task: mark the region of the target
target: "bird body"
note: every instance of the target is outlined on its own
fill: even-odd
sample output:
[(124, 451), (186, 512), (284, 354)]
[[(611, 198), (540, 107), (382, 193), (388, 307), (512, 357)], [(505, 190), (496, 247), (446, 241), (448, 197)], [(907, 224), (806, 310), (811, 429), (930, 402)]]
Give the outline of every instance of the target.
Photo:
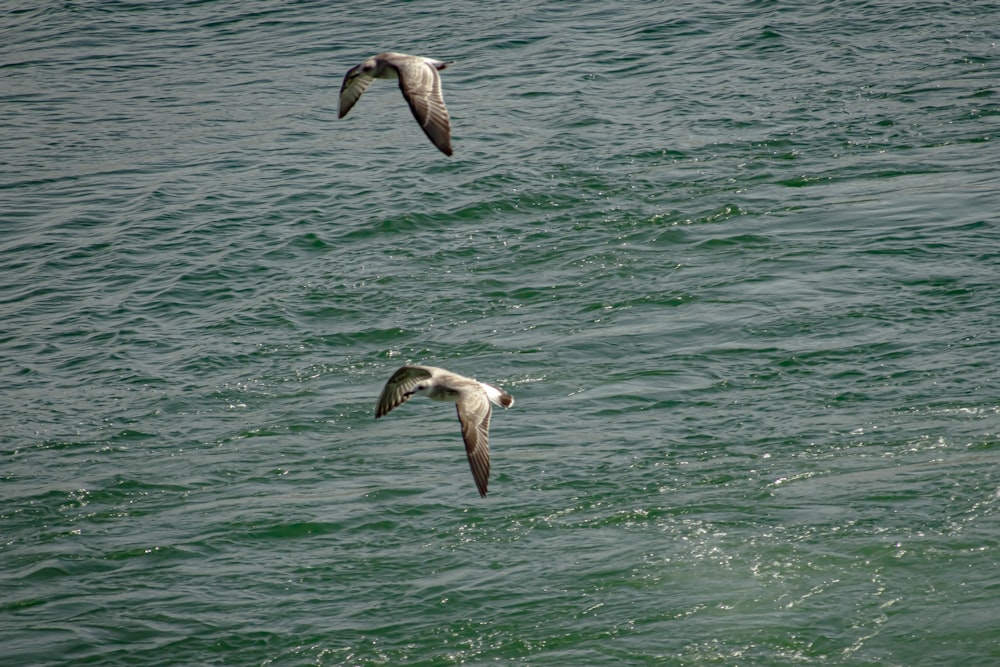
[(418, 123), (435, 146), (449, 157), (453, 153), (450, 137), (450, 118), (443, 100), (439, 71), (445, 69), (452, 61), (446, 62), (424, 57), (392, 52), (385, 52), (369, 58), (349, 70), (345, 75), (340, 92), (339, 117), (344, 117), (376, 78), (389, 79), (398, 79), (400, 89)]
[(509, 393), (491, 385), (440, 368), (429, 366), (403, 366), (390, 377), (382, 391), (376, 407), (376, 418), (380, 418), (415, 395), (424, 395), (433, 400), (455, 402), (468, 458), (474, 479), (481, 496), (486, 497), (490, 466), (488, 438), (493, 404), (507, 408), (513, 405), (514, 399)]

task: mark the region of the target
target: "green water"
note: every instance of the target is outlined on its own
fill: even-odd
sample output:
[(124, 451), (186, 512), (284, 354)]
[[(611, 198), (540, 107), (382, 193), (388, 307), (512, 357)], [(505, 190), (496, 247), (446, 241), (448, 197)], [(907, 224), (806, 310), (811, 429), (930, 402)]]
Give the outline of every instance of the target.
[[(996, 3), (725, 3), (386, 3), (381, 14), (340, 3), (11, 3), (0, 31), (0, 628), (0, 665), (485, 665), (994, 665), (999, 661), (1000, 341), (1000, 154), (997, 150), (1000, 16)], [(453, 408), (417, 398), (375, 422), (374, 403), (391, 372), (404, 363), (434, 364), (505, 387), (518, 402), (493, 414), (490, 495), (478, 498)], [(393, 82), (377, 81), (346, 119), (336, 119), (340, 79), (349, 67), (386, 48), (457, 62), (442, 74), (456, 155), (446, 159), (424, 138)]]

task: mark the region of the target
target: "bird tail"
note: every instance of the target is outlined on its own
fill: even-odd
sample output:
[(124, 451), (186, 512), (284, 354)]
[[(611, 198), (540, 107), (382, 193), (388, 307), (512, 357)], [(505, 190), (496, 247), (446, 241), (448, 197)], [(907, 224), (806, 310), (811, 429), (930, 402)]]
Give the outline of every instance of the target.
[(486, 393), (488, 398), (493, 404), (506, 408), (511, 407), (514, 403), (514, 398), (508, 393), (498, 388), (488, 384), (480, 382)]

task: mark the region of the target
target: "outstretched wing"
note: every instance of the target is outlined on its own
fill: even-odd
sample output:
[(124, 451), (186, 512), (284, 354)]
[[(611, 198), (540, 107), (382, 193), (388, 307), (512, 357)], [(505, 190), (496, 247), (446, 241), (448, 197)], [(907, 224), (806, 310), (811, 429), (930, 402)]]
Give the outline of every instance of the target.
[(470, 467), (479, 492), (482, 497), (486, 497), (490, 468), (490, 455), (488, 443), (488, 439), (491, 416), (491, 406), (484, 392), (464, 392), (462, 398), (456, 404), (458, 416), (461, 425), (463, 438)]
[(376, 418), (383, 416), (409, 399), (413, 388), (422, 381), (430, 378), (432, 374), (427, 368), (419, 366), (402, 366), (390, 377), (382, 391), (376, 407)]
[(443, 100), (440, 76), (435, 66), (419, 59), (405, 58), (390, 62), (397, 69), (400, 88), (411, 109), (413, 115), (427, 136), (437, 148), (447, 155), (452, 155), (450, 132), (450, 118)]
[(374, 81), (373, 77), (364, 73), (357, 73), (357, 67), (348, 71), (343, 81), (340, 93), (338, 118), (343, 118)]

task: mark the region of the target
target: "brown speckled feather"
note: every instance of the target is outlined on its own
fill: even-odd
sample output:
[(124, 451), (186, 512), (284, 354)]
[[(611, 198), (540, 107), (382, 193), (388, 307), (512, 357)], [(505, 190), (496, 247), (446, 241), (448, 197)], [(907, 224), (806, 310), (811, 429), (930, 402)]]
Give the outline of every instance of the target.
[(367, 59), (347, 72), (343, 81), (340, 94), (339, 117), (344, 117), (376, 78), (398, 78), (400, 89), (420, 127), (437, 148), (447, 155), (452, 155), (450, 117), (444, 103), (439, 72), (447, 67), (450, 63), (417, 56), (391, 52), (386, 52)]
[(491, 385), (435, 367), (427, 366), (403, 366), (390, 377), (382, 391), (376, 407), (376, 419), (383, 416), (416, 394), (426, 394), (430, 399), (455, 402), (468, 460), (480, 496), (486, 497), (490, 471), (489, 430), (493, 404), (509, 407), (515, 402), (510, 394)]

